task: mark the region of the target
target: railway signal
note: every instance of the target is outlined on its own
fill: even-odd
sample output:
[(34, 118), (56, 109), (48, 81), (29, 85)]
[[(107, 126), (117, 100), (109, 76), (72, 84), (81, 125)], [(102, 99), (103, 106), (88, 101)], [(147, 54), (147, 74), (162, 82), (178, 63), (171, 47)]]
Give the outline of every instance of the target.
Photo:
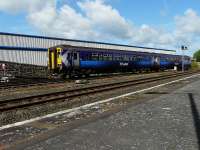
[(182, 54), (182, 72), (184, 72), (184, 50), (185, 50), (189, 49), (185, 46), (183, 45), (181, 46)]

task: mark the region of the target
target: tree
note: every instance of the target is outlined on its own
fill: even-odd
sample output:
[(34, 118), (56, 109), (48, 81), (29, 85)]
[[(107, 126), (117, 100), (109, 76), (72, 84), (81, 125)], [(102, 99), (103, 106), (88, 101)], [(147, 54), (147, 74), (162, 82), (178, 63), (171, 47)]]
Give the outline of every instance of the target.
[(195, 58), (197, 62), (200, 62), (200, 49), (198, 50), (194, 53), (193, 58)]

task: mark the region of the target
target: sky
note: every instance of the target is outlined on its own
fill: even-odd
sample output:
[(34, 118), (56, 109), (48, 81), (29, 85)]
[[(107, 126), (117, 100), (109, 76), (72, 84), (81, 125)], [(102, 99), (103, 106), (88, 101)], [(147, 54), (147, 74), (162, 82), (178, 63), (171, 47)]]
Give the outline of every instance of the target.
[(175, 49), (179, 54), (181, 45), (185, 45), (189, 48), (184, 54), (191, 55), (198, 49), (200, 49), (200, 0), (119, 0), (0, 0), (0, 32), (4, 32), (25, 34), (49, 36), (65, 38), (71, 39), (86, 40), (123, 44), (170, 49)]

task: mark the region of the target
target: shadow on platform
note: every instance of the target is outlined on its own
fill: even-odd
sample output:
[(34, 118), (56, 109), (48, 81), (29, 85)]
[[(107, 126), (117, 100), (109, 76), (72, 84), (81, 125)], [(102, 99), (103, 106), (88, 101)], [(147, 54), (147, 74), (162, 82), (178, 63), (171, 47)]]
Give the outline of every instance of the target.
[(189, 98), (192, 112), (194, 124), (197, 138), (198, 145), (198, 149), (200, 150), (200, 118), (199, 114), (195, 101), (192, 93), (188, 93)]

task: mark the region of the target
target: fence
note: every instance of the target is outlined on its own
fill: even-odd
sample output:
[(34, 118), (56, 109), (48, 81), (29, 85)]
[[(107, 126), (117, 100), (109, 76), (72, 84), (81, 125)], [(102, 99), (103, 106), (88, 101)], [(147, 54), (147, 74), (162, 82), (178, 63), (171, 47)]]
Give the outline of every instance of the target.
[(47, 67), (41, 66), (32, 65), (24, 64), (15, 63), (7, 62), (0, 61), (0, 76), (3, 77), (1, 76), (6, 76), (11, 75), (17, 77), (22, 77), (39, 78), (47, 78), (48, 76), (48, 71)]

